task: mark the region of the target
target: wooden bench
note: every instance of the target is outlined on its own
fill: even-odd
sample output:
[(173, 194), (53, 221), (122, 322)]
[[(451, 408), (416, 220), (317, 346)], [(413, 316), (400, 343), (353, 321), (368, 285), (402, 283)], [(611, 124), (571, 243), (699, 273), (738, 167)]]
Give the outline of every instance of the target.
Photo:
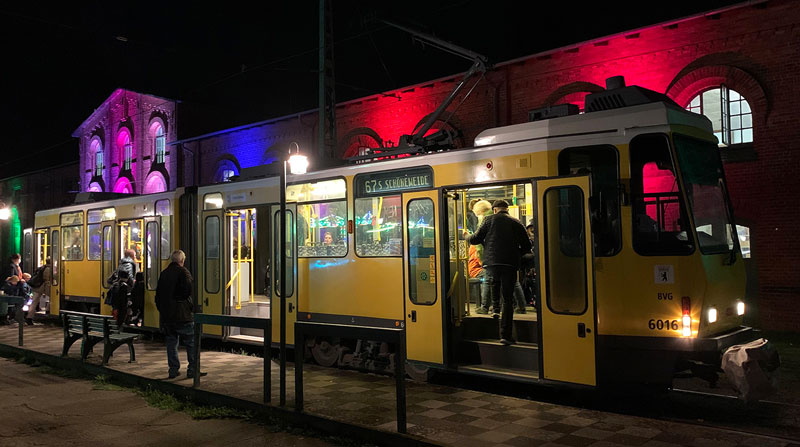
[(66, 357), (70, 348), (75, 341), (82, 340), (81, 347), (81, 358), (84, 362), (95, 345), (102, 341), (104, 346), (103, 359), (102, 365), (106, 365), (116, 349), (125, 344), (129, 346), (130, 362), (135, 362), (135, 354), (133, 342), (138, 336), (137, 334), (123, 332), (117, 325), (113, 317), (104, 315), (67, 311), (61, 311), (64, 334), (64, 343), (61, 357)]

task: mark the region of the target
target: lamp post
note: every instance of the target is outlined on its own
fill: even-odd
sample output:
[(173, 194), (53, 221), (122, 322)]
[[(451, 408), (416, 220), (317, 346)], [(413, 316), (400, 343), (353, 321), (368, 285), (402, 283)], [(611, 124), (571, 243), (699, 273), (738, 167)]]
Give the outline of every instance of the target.
[[(280, 398), (280, 406), (284, 406), (286, 402), (286, 289), (287, 276), (286, 253), (287, 240), (286, 215), (286, 180), (287, 162), (293, 175), (305, 174), (309, 163), (307, 157), (300, 154), (298, 143), (292, 141), (287, 156), (282, 158), (280, 169), (280, 222), (279, 226), (280, 236), (279, 242), (280, 246), (280, 262), (279, 285), (280, 307), (280, 364), (279, 368)], [(295, 355), (297, 355), (297, 346), (295, 346)], [(294, 147), (294, 153), (291, 152)]]

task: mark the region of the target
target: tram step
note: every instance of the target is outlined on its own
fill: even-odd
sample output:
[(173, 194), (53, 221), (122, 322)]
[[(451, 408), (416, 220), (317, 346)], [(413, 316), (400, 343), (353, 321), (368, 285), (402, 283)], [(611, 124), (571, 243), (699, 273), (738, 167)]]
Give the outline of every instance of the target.
[(512, 369), (533, 371), (538, 370), (539, 366), (538, 362), (539, 358), (538, 345), (533, 343), (519, 342), (513, 345), (502, 345), (498, 339), (488, 339), (483, 340), (462, 340), (460, 357), (470, 363), (475, 363), (491, 367), (507, 368)]
[[(499, 321), (488, 316), (484, 316), (467, 318), (462, 321), (461, 332), (461, 338), (474, 340), (481, 339), (488, 339), (497, 338), (499, 331)], [(514, 314), (515, 318), (513, 324), (512, 335), (517, 341), (527, 343), (538, 343), (538, 323), (535, 319), (536, 314), (532, 312), (528, 314)], [(518, 318), (527, 316), (529, 319), (524, 319)]]

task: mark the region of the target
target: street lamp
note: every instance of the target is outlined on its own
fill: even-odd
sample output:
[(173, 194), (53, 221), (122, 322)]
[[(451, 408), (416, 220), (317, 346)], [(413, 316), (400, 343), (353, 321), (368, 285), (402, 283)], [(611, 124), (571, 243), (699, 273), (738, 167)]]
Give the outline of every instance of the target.
[(0, 201), (0, 220), (8, 220), (10, 217), (11, 211), (10, 209), (4, 202)]
[[(299, 143), (291, 142), (288, 153), (282, 158), (280, 170), (280, 222), (279, 226), (280, 236), (279, 242), (280, 246), (280, 270), (279, 275), (280, 317), (280, 362), (279, 371), (280, 393), (280, 406), (284, 406), (286, 401), (286, 304), (285, 300), (287, 275), (286, 256), (287, 235), (286, 220), (286, 180), (287, 162), (293, 175), (304, 174), (309, 164), (307, 157), (300, 154)], [(299, 348), (295, 346), (295, 356)], [(301, 350), (299, 355), (303, 355)], [(294, 147), (294, 153), (291, 152)]]

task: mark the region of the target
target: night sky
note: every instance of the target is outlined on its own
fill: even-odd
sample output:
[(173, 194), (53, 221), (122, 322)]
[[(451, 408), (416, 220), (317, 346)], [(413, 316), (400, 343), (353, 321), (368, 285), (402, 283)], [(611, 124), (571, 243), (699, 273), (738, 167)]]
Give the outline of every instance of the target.
[[(266, 119), (317, 107), (318, 23), (318, 1), (268, 1), (251, 4), (232, 2), (24, 2), (0, 5), (0, 30), (4, 61), (0, 76), (4, 87), (2, 112), (3, 158), (0, 162), (0, 179), (77, 159), (77, 141), (70, 134), (117, 88), (214, 106), (230, 112), (220, 128)], [(363, 0), (335, 0), (333, 4), (337, 101), (344, 101), (465, 71), (471, 62), (412, 42), (410, 36), (375, 20), (383, 18), (436, 36), (489, 57), (495, 63), (737, 3), (733, 1), (665, 2), (540, 2), (453, 0), (378, 2)], [(544, 6), (539, 9), (519, 9), (525, 2)]]

